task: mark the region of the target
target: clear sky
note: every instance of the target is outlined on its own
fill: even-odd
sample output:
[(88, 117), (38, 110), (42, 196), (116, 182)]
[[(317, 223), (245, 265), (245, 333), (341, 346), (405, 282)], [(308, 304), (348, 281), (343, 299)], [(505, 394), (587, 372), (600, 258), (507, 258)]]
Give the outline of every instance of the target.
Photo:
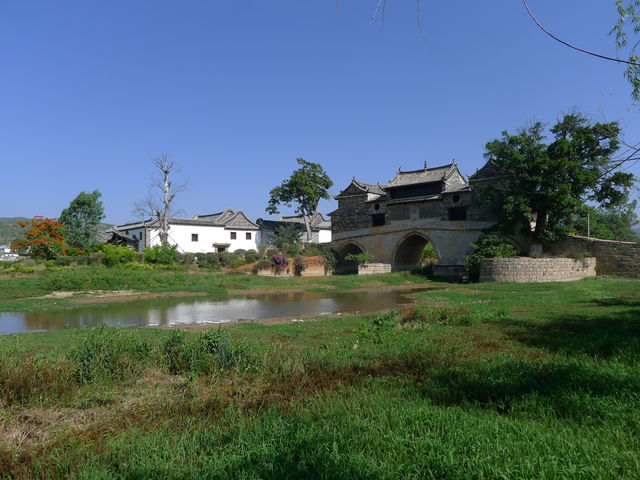
[[(153, 171), (152, 157), (168, 151), (183, 169), (176, 179), (189, 180), (189, 189), (177, 198), (176, 205), (184, 216), (220, 211), (228, 207), (242, 210), (251, 218), (265, 217), (269, 191), (292, 173), (298, 157), (321, 163), (334, 182), (333, 195), (348, 185), (353, 176), (368, 183), (387, 182), (400, 167), (407, 170), (444, 164), (455, 158), (463, 174), (470, 175), (483, 164), (484, 145), (506, 129), (512, 131), (532, 120), (551, 122), (574, 106), (596, 120), (619, 121), (629, 142), (640, 142), (639, 108), (632, 103), (622, 66), (577, 53), (551, 40), (533, 25), (520, 0), (463, 1), (453, 2), (422, 0), (422, 39), (418, 27), (414, 0), (388, 0), (384, 18), (369, 22), (378, 0), (292, 0), (58, 1), (0, 0), (0, 143), (1, 161), (0, 216), (57, 216), (80, 191), (102, 191), (107, 223), (133, 221), (133, 204), (146, 196)], [(614, 40), (606, 34), (616, 21), (615, 0), (528, 0), (531, 7), (544, 25), (568, 41), (615, 57)], [(319, 205), (325, 213), (337, 208), (334, 200)], [(631, 170), (640, 177), (639, 164)]]

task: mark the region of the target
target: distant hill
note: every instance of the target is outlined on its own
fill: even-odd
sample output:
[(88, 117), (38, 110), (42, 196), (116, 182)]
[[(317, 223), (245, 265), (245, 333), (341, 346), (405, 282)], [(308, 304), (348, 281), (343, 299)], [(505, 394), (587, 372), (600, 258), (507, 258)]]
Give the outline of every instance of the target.
[[(0, 218), (0, 245), (8, 244), (17, 238), (22, 238), (26, 229), (17, 227), (12, 227), (19, 221), (26, 221), (31, 219), (22, 217)], [(101, 231), (105, 231), (111, 228), (113, 225), (102, 223), (100, 229)]]
[(8, 218), (0, 218), (0, 244), (7, 244), (14, 240), (14, 239), (22, 237), (25, 229), (21, 228), (17, 228), (13, 227), (18, 221), (26, 221), (30, 219), (23, 217), (16, 217)]

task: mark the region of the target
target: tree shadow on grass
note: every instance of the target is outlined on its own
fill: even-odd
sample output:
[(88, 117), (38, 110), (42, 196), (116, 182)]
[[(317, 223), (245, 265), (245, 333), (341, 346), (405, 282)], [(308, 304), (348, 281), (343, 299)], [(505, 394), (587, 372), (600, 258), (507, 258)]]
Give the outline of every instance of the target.
[[(620, 365), (616, 368), (580, 364), (575, 361), (566, 360), (562, 362), (553, 361), (509, 360), (502, 359), (468, 368), (454, 367), (427, 377), (408, 387), (416, 394), (428, 398), (436, 404), (446, 406), (467, 406), (492, 410), (501, 413), (519, 412), (537, 417), (554, 417), (578, 421), (632, 423), (637, 421), (618, 411), (620, 404), (627, 402), (620, 399), (637, 398), (640, 393), (640, 380), (631, 368)], [(636, 415), (633, 407), (631, 416)]]
[(554, 315), (550, 321), (540, 324), (528, 324), (524, 322), (520, 322), (507, 329), (506, 335), (511, 338), (523, 344), (556, 352), (563, 352), (573, 356), (583, 354), (606, 359), (617, 357), (624, 359), (631, 359), (640, 357), (640, 308), (634, 308), (615, 309), (608, 313), (588, 314)]

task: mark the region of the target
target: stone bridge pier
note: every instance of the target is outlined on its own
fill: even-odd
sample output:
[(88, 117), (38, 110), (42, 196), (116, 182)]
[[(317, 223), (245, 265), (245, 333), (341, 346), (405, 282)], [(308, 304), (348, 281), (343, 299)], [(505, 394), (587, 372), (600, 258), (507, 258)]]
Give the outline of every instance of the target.
[(372, 262), (390, 265), (391, 271), (401, 271), (421, 266), (421, 254), (427, 243), (431, 243), (437, 254), (438, 262), (434, 266), (434, 274), (447, 279), (460, 279), (466, 271), (464, 256), (470, 252), (470, 244), (478, 239), (482, 229), (489, 227), (492, 223), (476, 221), (445, 221), (433, 219), (414, 219), (404, 222), (397, 222), (387, 225), (334, 234), (332, 245), (339, 255), (336, 273), (357, 273), (357, 263), (344, 260), (345, 255), (351, 253), (356, 254), (366, 251), (374, 255)]

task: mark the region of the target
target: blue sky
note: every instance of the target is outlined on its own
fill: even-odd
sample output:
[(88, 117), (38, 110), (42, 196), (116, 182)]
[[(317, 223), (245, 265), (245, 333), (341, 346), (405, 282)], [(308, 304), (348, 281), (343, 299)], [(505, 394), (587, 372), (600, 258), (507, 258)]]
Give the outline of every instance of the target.
[[(334, 182), (333, 195), (346, 186), (354, 175), (361, 181), (386, 183), (400, 166), (406, 170), (444, 164), (455, 158), (464, 174), (470, 175), (483, 164), (484, 145), (506, 129), (513, 131), (532, 119), (550, 123), (573, 106), (597, 120), (620, 121), (629, 142), (640, 142), (640, 125), (621, 66), (569, 50), (544, 35), (531, 21), (519, 0), (440, 2), (422, 0), (423, 39), (418, 31), (415, 1), (388, 0), (384, 20), (369, 21), (377, 0), (335, 0), (217, 1), (0, 1), (0, 145), (3, 183), (0, 192), (0, 216), (57, 216), (80, 191), (101, 190), (107, 223), (133, 221), (133, 204), (146, 196), (153, 172), (152, 157), (168, 151), (182, 168), (176, 179), (189, 180), (189, 188), (175, 202), (185, 216), (240, 208), (251, 218), (265, 217), (269, 191), (290, 175), (298, 157), (321, 163)], [(606, 34), (616, 21), (615, 0), (528, 0), (531, 7), (544, 25), (568, 41), (615, 57), (614, 40)], [(325, 213), (336, 208), (334, 200), (319, 205)], [(640, 165), (631, 170), (640, 177)]]

